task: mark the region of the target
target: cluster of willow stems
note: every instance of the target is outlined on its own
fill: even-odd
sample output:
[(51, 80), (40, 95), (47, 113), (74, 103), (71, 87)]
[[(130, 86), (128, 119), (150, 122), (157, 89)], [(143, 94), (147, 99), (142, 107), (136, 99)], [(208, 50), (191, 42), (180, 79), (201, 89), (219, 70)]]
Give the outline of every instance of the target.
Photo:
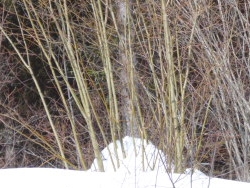
[[(250, 181), (250, 145), (250, 97), (250, 67), (249, 52), (250, 44), (249, 33), (250, 5), (249, 1), (231, 0), (184, 1), (178, 0), (106, 0), (69, 1), (65, 0), (11, 1), (0, 1), (2, 21), (0, 25), (1, 41), (1, 93), (0, 102), (1, 138), (4, 144), (1, 148), (3, 163), (3, 167), (9, 167), (20, 152), (37, 158), (34, 165), (47, 166), (57, 166), (73, 169), (88, 169), (93, 158), (97, 158), (99, 171), (103, 171), (101, 149), (110, 143), (127, 135), (153, 141), (166, 155), (170, 169), (174, 163), (174, 171), (181, 172), (188, 167), (201, 169), (212, 175), (220, 175), (227, 178)], [(23, 97), (27, 90), (36, 96), (33, 105), (29, 96)], [(21, 150), (14, 146), (19, 143), (25, 144), (25, 149)], [(12, 79), (19, 80), (13, 88), (9, 83)], [(119, 166), (119, 160), (113, 160), (114, 170)], [(33, 122), (31, 120), (37, 117), (36, 113), (43, 117)], [(25, 84), (31, 80), (32, 84), (27, 89)], [(45, 151), (46, 155), (40, 155), (39, 150)], [(117, 145), (114, 152), (118, 158)], [(16, 100), (26, 102), (12, 102)], [(24, 93), (17, 94), (19, 90)], [(25, 110), (26, 115), (21, 114)]]

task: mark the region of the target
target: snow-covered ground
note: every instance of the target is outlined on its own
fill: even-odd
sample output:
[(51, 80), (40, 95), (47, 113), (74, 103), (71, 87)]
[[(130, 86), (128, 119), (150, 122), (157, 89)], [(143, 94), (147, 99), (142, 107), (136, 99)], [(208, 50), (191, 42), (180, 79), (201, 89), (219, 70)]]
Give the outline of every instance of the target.
[(125, 137), (123, 141), (127, 157), (123, 158), (120, 142), (116, 142), (118, 151), (117, 155), (114, 154), (114, 142), (102, 151), (105, 170), (105, 172), (99, 172), (96, 168), (96, 161), (93, 162), (90, 170), (86, 171), (78, 171), (57, 169), (35, 168), (4, 169), (0, 170), (0, 187), (3, 188), (80, 188), (86, 187), (87, 188), (192, 188), (219, 188), (223, 187), (230, 188), (250, 188), (250, 183), (246, 183), (234, 181), (215, 178), (210, 178), (196, 169), (192, 174), (188, 168), (184, 174), (166, 173), (165, 170), (167, 164), (167, 160), (161, 151), (157, 150), (155, 146), (139, 139), (133, 139), (129, 137)]

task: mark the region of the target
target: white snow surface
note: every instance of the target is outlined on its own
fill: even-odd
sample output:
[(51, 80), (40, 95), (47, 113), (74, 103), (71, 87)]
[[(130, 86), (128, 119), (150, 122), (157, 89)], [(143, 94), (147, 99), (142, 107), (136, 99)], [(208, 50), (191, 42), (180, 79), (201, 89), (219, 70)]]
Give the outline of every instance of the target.
[[(165, 172), (166, 166), (167, 165), (165, 156), (162, 151), (158, 150), (151, 142), (148, 143), (144, 140), (127, 136), (123, 138), (123, 145), (125, 153), (123, 157), (122, 148), (120, 141), (115, 141), (117, 142), (109, 144), (102, 152), (103, 163), (105, 172), (118, 172), (129, 173), (127, 174), (142, 172), (140, 171), (146, 172), (154, 170), (161, 172)], [(98, 171), (97, 159), (96, 161), (95, 159), (89, 171)], [(115, 154), (115, 144), (116, 144), (117, 148), (117, 157)]]
[[(3, 188), (86, 188), (165, 188), (219, 188), (223, 187), (230, 188), (250, 188), (250, 183), (246, 183), (209, 177), (197, 170), (188, 169), (182, 174), (177, 174), (172, 172), (168, 173), (165, 170), (167, 160), (162, 152), (155, 147), (152, 143), (148, 143), (139, 139), (134, 139), (126, 136), (123, 141), (126, 153), (126, 157), (124, 158), (121, 151), (121, 146), (119, 141), (116, 142), (118, 151), (118, 157), (115, 157), (114, 150), (114, 144), (112, 143), (102, 151), (105, 172), (99, 172), (96, 168), (96, 161), (93, 162), (90, 170), (86, 171), (80, 171), (60, 169), (42, 168), (30, 168), (4, 169), (0, 170), (0, 187)], [(115, 165), (115, 169), (112, 164), (111, 159), (113, 158)], [(111, 154), (111, 157), (109, 156), (108, 147)], [(145, 152), (143, 154), (143, 147)], [(117, 160), (120, 164), (118, 166)], [(135, 155), (135, 150), (137, 151)]]

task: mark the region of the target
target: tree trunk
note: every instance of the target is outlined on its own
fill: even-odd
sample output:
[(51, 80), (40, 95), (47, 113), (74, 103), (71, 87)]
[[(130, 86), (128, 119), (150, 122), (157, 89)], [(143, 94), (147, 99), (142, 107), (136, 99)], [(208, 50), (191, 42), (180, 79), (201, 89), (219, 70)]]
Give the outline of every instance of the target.
[(8, 168), (12, 168), (16, 167), (15, 161), (16, 159), (14, 146), (15, 144), (15, 140), (14, 136), (15, 134), (13, 130), (7, 127), (5, 127), (4, 130), (3, 134), (4, 138), (5, 150), (5, 154), (4, 159), (5, 157), (5, 166), (10, 167)]
[(130, 11), (132, 7), (131, 4), (132, 4), (131, 0), (117, 0), (117, 15), (118, 21), (119, 43), (119, 62), (122, 66), (120, 72), (119, 70), (119, 75), (121, 86), (122, 87), (120, 91), (121, 99), (121, 110), (123, 125), (124, 134), (129, 136), (140, 137), (138, 119), (136, 116), (136, 110), (134, 101), (136, 100), (137, 90), (137, 85), (134, 72), (135, 63), (135, 59), (133, 53), (133, 48), (132, 44), (134, 32), (133, 33), (131, 15)]

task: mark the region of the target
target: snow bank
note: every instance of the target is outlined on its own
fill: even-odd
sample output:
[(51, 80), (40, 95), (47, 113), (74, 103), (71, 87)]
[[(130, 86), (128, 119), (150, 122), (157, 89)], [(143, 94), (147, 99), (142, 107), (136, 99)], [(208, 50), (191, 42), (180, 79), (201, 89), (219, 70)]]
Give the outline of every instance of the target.
[[(124, 147), (125, 153), (125, 158), (123, 155), (120, 141), (116, 141), (117, 149), (118, 156), (115, 156), (115, 144), (113, 143), (109, 144), (102, 152), (103, 161), (105, 172), (126, 172), (130, 174), (138, 172), (146, 172), (156, 170), (159, 172), (165, 172), (166, 166), (166, 158), (162, 151), (159, 150), (150, 142), (147, 143), (145, 140), (130, 137), (126, 136), (123, 140)], [(95, 159), (89, 171), (98, 171), (97, 164), (97, 160)], [(113, 164), (112, 162), (113, 159)]]
[(121, 173), (111, 172), (94, 172), (80, 171), (57, 169), (33, 168), (22, 168), (18, 169), (4, 169), (0, 170), (0, 187), (3, 188), (86, 188), (155, 188), (223, 188), (221, 187), (230, 188), (250, 188), (250, 183), (246, 183), (215, 178), (211, 178), (204, 176), (199, 173), (194, 172), (192, 176), (189, 174), (180, 174), (170, 173), (172, 174), (158, 172), (154, 171), (148, 172), (143, 172), (135, 176), (133, 174), (125, 176)]
[[(166, 159), (163, 153), (152, 144), (141, 140), (142, 139), (134, 139), (126, 136), (123, 141), (126, 154), (124, 158), (121, 151), (121, 146), (119, 141), (115, 142), (118, 146), (118, 161), (114, 154), (114, 144), (110, 144), (108, 147), (112, 154), (110, 157), (107, 147), (102, 152), (104, 165), (106, 172), (90, 172), (92, 171), (96, 171), (96, 159), (93, 163), (89, 171), (79, 171), (58, 169), (34, 168), (4, 169), (0, 170), (0, 187), (3, 188), (79, 188), (87, 187), (85, 188), (219, 188), (223, 187), (230, 188), (250, 188), (250, 183), (246, 183), (221, 179), (215, 178), (210, 178), (198, 170), (187, 169), (184, 174), (169, 173), (165, 172)], [(110, 158), (116, 159), (115, 164), (120, 163), (120, 166), (115, 166), (116, 172), (115, 171)]]

